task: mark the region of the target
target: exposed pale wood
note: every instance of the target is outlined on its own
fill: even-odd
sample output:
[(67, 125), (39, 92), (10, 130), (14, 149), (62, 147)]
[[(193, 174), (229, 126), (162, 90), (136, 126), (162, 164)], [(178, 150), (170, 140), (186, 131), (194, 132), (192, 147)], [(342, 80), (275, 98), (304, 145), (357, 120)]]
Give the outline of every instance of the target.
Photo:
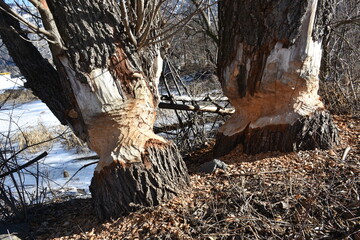
[(167, 143), (164, 139), (159, 136), (155, 135), (152, 129), (155, 115), (153, 107), (147, 105), (146, 101), (136, 100), (129, 100), (122, 104), (120, 108), (113, 112), (109, 112), (95, 118), (89, 127), (89, 146), (100, 155), (100, 161), (95, 171), (100, 171), (106, 166), (110, 166), (113, 162), (117, 162), (123, 165), (142, 161), (142, 155), (145, 150), (145, 144), (151, 139), (159, 141), (157, 142)]
[[(43, 11), (42, 17), (49, 28), (56, 26), (56, 31), (66, 47), (60, 51), (51, 51), (56, 69), (44, 60), (35, 48), (24, 41), (24, 37), (3, 29), (7, 27), (20, 29), (18, 21), (6, 18), (0, 13), (0, 32), (15, 61), (31, 85), (26, 85), (36, 91), (37, 95), (54, 110), (60, 120), (70, 126), (78, 136), (87, 142), (90, 148), (96, 152), (100, 159), (91, 186), (95, 206), (100, 218), (110, 218), (137, 208), (130, 206), (132, 202), (141, 206), (151, 206), (167, 200), (177, 194), (179, 189), (188, 187), (188, 177), (186, 168), (176, 147), (153, 133), (158, 92), (158, 83), (162, 67), (159, 45), (155, 44), (139, 49), (136, 42), (129, 39), (129, 32), (133, 27), (129, 21), (134, 18), (133, 4), (126, 4), (128, 16), (121, 12), (123, 6), (114, 1), (90, 0), (47, 0), (48, 10), (44, 4), (38, 7)], [(152, 12), (146, 9), (152, 17), (146, 21), (149, 36), (156, 36), (157, 21), (150, 22), (158, 17), (158, 11)], [(160, 6), (162, 0), (144, 7)], [(43, 72), (52, 74), (43, 76)]]
[(229, 153), (236, 145), (241, 144), (244, 153), (251, 154), (255, 154), (270, 151), (278, 151), (287, 152), (303, 150), (308, 150), (316, 148), (327, 149), (338, 143), (338, 131), (329, 113), (323, 111), (319, 111), (310, 116), (305, 116), (298, 119), (294, 124), (290, 125), (286, 124), (282, 125), (270, 125), (259, 128), (251, 128), (247, 127), (243, 132), (229, 136), (231, 137), (220, 134), (217, 135), (217, 142), (214, 148), (215, 158)]
[[(229, 151), (230, 146), (234, 147), (235, 143), (241, 143), (254, 149), (244, 149), (251, 154), (263, 151), (278, 150), (287, 151), (296, 149), (298, 141), (289, 135), (299, 134), (298, 122), (310, 118), (314, 118), (328, 115), (324, 110), (324, 106), (318, 94), (319, 82), (318, 76), (320, 67), (322, 52), (322, 38), (324, 34), (322, 22), (316, 20), (324, 16), (316, 16), (316, 13), (323, 14), (327, 11), (320, 11), (317, 7), (324, 8), (324, 0), (294, 1), (275, 0), (265, 3), (244, 0), (236, 1), (227, 0), (219, 2), (220, 31), (219, 70), (219, 77), (225, 94), (236, 110), (231, 117), (219, 130), (217, 146), (224, 145), (224, 153)], [(337, 143), (334, 127), (330, 117), (328, 121), (318, 121), (319, 127), (326, 129), (332, 129), (324, 139), (330, 140), (329, 144), (324, 144), (320, 138), (318, 142), (313, 142), (313, 148), (320, 146), (328, 148)], [(312, 141), (303, 139), (307, 144)]]

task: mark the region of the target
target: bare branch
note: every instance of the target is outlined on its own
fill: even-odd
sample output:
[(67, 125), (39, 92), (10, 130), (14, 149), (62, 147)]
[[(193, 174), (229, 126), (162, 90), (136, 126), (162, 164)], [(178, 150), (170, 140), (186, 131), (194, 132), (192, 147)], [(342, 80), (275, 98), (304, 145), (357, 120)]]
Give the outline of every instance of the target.
[(333, 28), (336, 28), (342, 26), (342, 25), (351, 24), (359, 25), (360, 21), (360, 16), (355, 16), (349, 19), (344, 20), (336, 22), (333, 24)]
[(346, 43), (354, 52), (355, 53), (360, 57), (360, 52), (357, 47), (353, 46), (349, 40), (345, 38), (342, 34), (334, 30), (333, 29), (333, 33), (336, 35)]
[(182, 123), (183, 124), (178, 123), (170, 124), (171, 125), (160, 126), (158, 127), (154, 126), (154, 131), (156, 134), (161, 133), (167, 132), (165, 133), (169, 134), (170, 131), (172, 131), (187, 128), (185, 127), (190, 127), (194, 125), (194, 122), (191, 120), (187, 121)]
[[(175, 13), (175, 10), (177, 7), (180, 0), (176, 0), (178, 1), (174, 4), (173, 5), (173, 6), (169, 8), (171, 9), (166, 11), (169, 12), (169, 16), (166, 17), (168, 18), (163, 20), (164, 22), (165, 27), (170, 21), (171, 20), (176, 17), (174, 17)], [(181, 4), (179, 7), (180, 8), (184, 7), (183, 6), (183, 0)], [(165, 9), (167, 9), (169, 6), (166, 5), (164, 8)]]
[(1, 10), (8, 14), (25, 25), (37, 33), (39, 33), (43, 34), (49, 38), (52, 39), (54, 36), (50, 32), (31, 23), (25, 19), (19, 14), (17, 13), (2, 0), (0, 0), (0, 10)]
[(196, 14), (202, 9), (210, 7), (218, 3), (216, 1), (208, 6), (201, 8), (196, 9), (194, 12), (187, 16), (182, 19), (175, 24), (169, 27), (165, 30), (162, 32), (158, 34), (156, 34), (156, 36), (148, 39), (144, 39), (147, 40), (140, 46), (142, 47), (161, 42), (165, 41), (170, 38), (174, 36), (178, 31), (185, 27)]
[[(40, 145), (44, 143), (52, 141), (59, 138), (65, 134), (66, 134), (68, 130), (63, 131), (60, 135), (59, 133), (59, 135), (54, 137), (37, 143), (30, 145), (28, 145), (18, 151), (11, 156), (4, 162), (1, 164), (5, 165), (8, 162), (14, 158), (19, 154), (27, 149), (31, 148), (32, 147)], [(9, 138), (8, 136), (7, 138)]]
[[(205, 9), (207, 8), (201, 8), (201, 3), (200, 3), (196, 0), (191, 0), (197, 8), (198, 9), (199, 9), (200, 14), (203, 20), (202, 23), (206, 25), (201, 27), (205, 28), (204, 29), (207, 35), (211, 37), (217, 44), (219, 40), (217, 32), (211, 27), (211, 23), (209, 15), (205, 13)], [(210, 6), (209, 9), (211, 10)]]
[(32, 20), (41, 20), (41, 18), (35, 14), (32, 13), (27, 7), (23, 7), (25, 4), (23, 0), (22, 3), (23, 1), (23, 5), (21, 5), (16, 1), (14, 1), (14, 2), (18, 8), (25, 12), (27, 14), (32, 15), (30, 16), (34, 19)]
[(210, 7), (210, 9), (209, 7), (210, 13), (212, 17), (213, 20), (214, 18), (213, 25), (214, 23), (215, 32), (218, 33), (219, 31), (218, 23), (217, 18), (214, 13), (213, 8)]
[(156, 15), (157, 15), (159, 10), (161, 6), (164, 2), (166, 0), (160, 0), (156, 6), (155, 2), (152, 6), (150, 18), (147, 23), (147, 24), (144, 29), (145, 29), (142, 35), (140, 36), (139, 40), (140, 42), (139, 47), (140, 49), (143, 45), (143, 44), (147, 42), (147, 39), (151, 29), (151, 27), (153, 24), (154, 19)]
[(58, 52), (62, 52), (62, 50), (66, 49), (62, 40), (59, 32), (56, 25), (52, 14), (48, 6), (47, 5), (46, 1), (33, 0), (29, 0), (38, 10), (41, 16), (44, 26), (52, 35), (51, 41), (47, 40), (48, 42), (53, 44), (54, 50)]
[(137, 20), (136, 25), (135, 32), (136, 36), (138, 34), (140, 30), (143, 25), (144, 19), (144, 0), (137, 0), (136, 12), (137, 14)]
[(127, 10), (125, 3), (125, 0), (120, 0), (120, 4), (121, 16), (123, 24), (124, 24), (126, 33), (128, 36), (133, 45), (136, 46), (138, 45), (137, 42), (136, 38), (133, 33), (130, 27), (130, 25)]
[(93, 161), (93, 162), (86, 164), (79, 168), (68, 180), (64, 183), (62, 187), (63, 187), (69, 183), (77, 174), (78, 173), (83, 169), (87, 167), (98, 163), (100, 161)]
[[(21, 33), (14, 28), (12, 26), (11, 29), (12, 30), (17, 33), (18, 33), (18, 36), (25, 41), (33, 43), (34, 42), (38, 42), (39, 40), (40, 39), (35, 40), (31, 40), (24, 37), (22, 36), (24, 35), (20, 34)], [(47, 38), (45, 37), (47, 36), (45, 36), (40, 38), (44, 39), (50, 43), (56, 44), (55, 43), (55, 42)], [(36, 35), (36, 32), (32, 31), (22, 31), (20, 32), (35, 33)]]
[(7, 172), (4, 173), (0, 175), (0, 178), (2, 178), (11, 174), (19, 171), (27, 167), (40, 160), (48, 155), (48, 153), (47, 152), (43, 152), (43, 153), (36, 157), (32, 160), (20, 166), (18, 166), (15, 168), (11, 169)]

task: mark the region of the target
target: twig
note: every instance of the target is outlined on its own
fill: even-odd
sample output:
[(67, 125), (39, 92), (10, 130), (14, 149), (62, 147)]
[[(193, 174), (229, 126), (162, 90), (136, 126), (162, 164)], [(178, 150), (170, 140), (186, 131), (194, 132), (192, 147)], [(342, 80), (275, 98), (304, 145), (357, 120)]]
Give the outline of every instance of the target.
[(36, 157), (32, 160), (20, 166), (21, 167), (14, 168), (5, 173), (1, 174), (0, 177), (1, 178), (5, 177), (11, 174), (19, 171), (27, 167), (40, 160), (48, 155), (48, 154), (46, 151), (44, 152), (38, 156)]
[(243, 177), (250, 176), (260, 175), (267, 174), (272, 174), (283, 173), (291, 171), (289, 169), (285, 169), (283, 170), (270, 171), (262, 172), (252, 173), (236, 174), (232, 174), (229, 176), (237, 176), (235, 177), (241, 176), (245, 176)]
[(70, 179), (63, 184), (62, 188), (72, 180), (78, 172), (79, 172), (83, 169), (91, 165), (96, 164), (100, 161), (95, 161), (90, 163), (89, 163), (85, 165), (80, 168), (72, 175)]
[(128, 15), (124, 0), (121, 0), (119, 6), (120, 6), (122, 21), (124, 25), (126, 34), (127, 34), (129, 38), (135, 47), (136, 45), (137, 47), (137, 42), (136, 38), (133, 33), (130, 27), (130, 24)]
[[(167, 92), (169, 96), (172, 96), (171, 91), (166, 79), (166, 75), (165, 77), (163, 73), (162, 74), (162, 79), (164, 82), (165, 87)], [(180, 124), (181, 125), (182, 125), (182, 121), (180, 116), (176, 109), (175, 108), (175, 113)], [(172, 98), (170, 98), (170, 102), (174, 104), (175, 104), (175, 103)]]
[[(44, 143), (52, 141), (59, 138), (65, 134), (67, 133), (68, 129), (66, 130), (57, 136), (40, 142), (30, 145), (28, 145), (18, 151), (11, 156), (2, 163), (2, 165), (4, 165), (12, 159), (16, 157), (19, 154), (29, 148), (40, 145)], [(7, 139), (10, 139), (9, 135), (8, 137), (7, 135)]]
[(219, 105), (215, 102), (227, 102), (229, 101), (227, 97), (222, 97), (213, 99), (213, 98), (208, 95), (205, 97), (195, 97), (191, 98), (187, 96), (177, 96), (161, 95), (160, 99), (163, 100), (167, 101), (171, 101), (171, 99), (176, 101), (189, 102), (195, 101), (198, 102), (210, 102), (215, 105)]
[[(202, 8), (197, 8), (194, 12), (180, 20), (172, 26), (171, 26), (164, 30), (160, 33), (156, 34), (154, 37), (147, 39), (147, 37), (143, 38), (144, 40), (141, 42), (146, 42), (140, 46), (143, 47), (165, 41), (166, 40), (174, 36), (180, 30), (186, 26), (191, 20)], [(210, 7), (218, 3), (216, 2), (204, 7), (206, 8)]]
[(46, 30), (35, 25), (31, 23), (25, 19), (19, 14), (17, 13), (7, 5), (4, 1), (0, 0), (0, 9), (8, 14), (12, 17), (21, 22), (25, 25), (29, 27), (31, 29), (36, 33), (41, 33), (48, 37), (49, 39), (53, 38), (53, 34), (52, 34)]
[[(191, 0), (198, 10), (199, 8), (200, 14), (203, 20), (202, 23), (206, 25), (204, 26), (202, 25), (207, 35), (214, 40), (214, 41), (217, 45), (219, 44), (218, 31), (216, 28), (214, 30), (211, 26), (210, 16), (205, 13), (205, 9), (203, 8), (201, 8), (200, 3), (196, 0)], [(207, 9), (210, 10), (212, 13), (211, 8), (211, 6)], [(213, 13), (212, 14), (213, 16)]]

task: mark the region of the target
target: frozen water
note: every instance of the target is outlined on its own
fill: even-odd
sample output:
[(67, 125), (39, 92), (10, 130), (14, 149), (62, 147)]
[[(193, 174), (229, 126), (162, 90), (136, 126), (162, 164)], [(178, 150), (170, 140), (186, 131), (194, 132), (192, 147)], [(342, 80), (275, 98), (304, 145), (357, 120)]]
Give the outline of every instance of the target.
[[(59, 141), (55, 141), (52, 146), (36, 153), (23, 152), (17, 155), (18, 163), (21, 165), (32, 159), (44, 151), (48, 151), (48, 155), (37, 163), (28, 167), (20, 174), (14, 174), (16, 180), (21, 180), (26, 188), (26, 191), (30, 192), (35, 191), (36, 185), (41, 185), (49, 191), (65, 194), (89, 194), (89, 187), (96, 163), (83, 169), (71, 178), (79, 169), (85, 165), (95, 161), (75, 160), (81, 158), (96, 154), (92, 152), (84, 153), (77, 153), (75, 149), (67, 150)], [(41, 124), (50, 129), (60, 126), (60, 123), (47, 107), (46, 105), (39, 100), (28, 103), (19, 105), (6, 105), (1, 108), (0, 113), (0, 147), (2, 151), (10, 145), (6, 140), (6, 136), (13, 136), (21, 130), (25, 130)], [(8, 81), (4, 81), (4, 78), (0, 78), (0, 91), (15, 87)], [(4, 183), (14, 190), (14, 185), (9, 177), (2, 179)], [(11, 152), (2, 154), (9, 158), (13, 153)], [(69, 177), (64, 177), (64, 171), (69, 172)], [(35, 173), (39, 173), (43, 178), (37, 178)]]

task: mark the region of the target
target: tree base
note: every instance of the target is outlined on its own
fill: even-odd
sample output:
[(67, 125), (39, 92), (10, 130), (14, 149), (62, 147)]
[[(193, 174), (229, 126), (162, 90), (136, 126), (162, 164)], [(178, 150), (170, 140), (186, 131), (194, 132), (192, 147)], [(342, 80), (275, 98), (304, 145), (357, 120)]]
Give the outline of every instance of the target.
[(242, 132), (230, 136), (226, 136), (221, 133), (218, 133), (214, 150), (214, 157), (219, 157), (227, 154), (239, 144), (242, 144), (244, 153), (250, 154), (254, 154), (271, 151), (289, 152), (303, 150), (309, 150), (317, 148), (324, 149), (329, 149), (338, 144), (338, 130), (329, 113), (324, 111), (316, 111), (313, 115), (300, 118), (293, 125), (270, 125), (260, 128), (253, 128), (248, 127)]
[(100, 220), (115, 218), (144, 207), (154, 206), (171, 199), (189, 186), (189, 179), (186, 166), (181, 157), (177, 148), (174, 144), (151, 144), (143, 156), (143, 163), (136, 163), (125, 167), (115, 162), (110, 166), (106, 167), (99, 172), (95, 172), (91, 182), (90, 189), (92, 196), (95, 210)]

